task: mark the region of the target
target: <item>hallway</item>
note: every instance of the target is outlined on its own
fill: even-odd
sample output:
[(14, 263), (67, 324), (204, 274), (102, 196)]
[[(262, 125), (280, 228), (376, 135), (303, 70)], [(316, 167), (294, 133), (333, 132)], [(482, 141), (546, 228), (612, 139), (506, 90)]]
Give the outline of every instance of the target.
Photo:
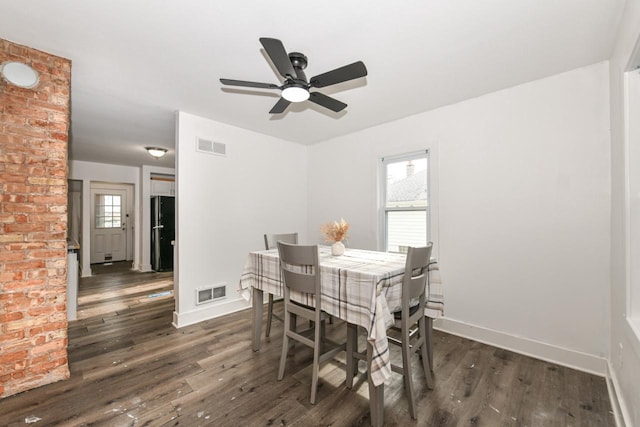
[(173, 299), (173, 272), (166, 272), (158, 273), (154, 272), (142, 273), (130, 270), (131, 261), (127, 261), (120, 263), (115, 263), (110, 266), (91, 266), (95, 273), (99, 273), (91, 277), (81, 278), (79, 282), (78, 305), (77, 318), (80, 320), (141, 306), (164, 299)]

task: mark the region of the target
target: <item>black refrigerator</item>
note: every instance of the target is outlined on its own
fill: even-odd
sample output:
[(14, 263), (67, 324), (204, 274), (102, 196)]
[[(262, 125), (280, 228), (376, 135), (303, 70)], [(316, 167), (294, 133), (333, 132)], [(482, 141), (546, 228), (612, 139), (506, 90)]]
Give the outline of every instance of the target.
[(151, 265), (153, 270), (158, 271), (173, 271), (173, 252), (174, 248), (172, 243), (175, 239), (175, 197), (155, 196), (151, 198)]

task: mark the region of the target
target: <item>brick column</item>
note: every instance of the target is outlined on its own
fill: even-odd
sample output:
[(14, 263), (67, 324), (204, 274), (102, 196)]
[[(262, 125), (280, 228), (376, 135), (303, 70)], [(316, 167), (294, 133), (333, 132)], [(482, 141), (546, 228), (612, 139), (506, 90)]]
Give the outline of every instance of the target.
[(28, 64), (39, 73), (40, 82), (33, 90), (13, 86), (0, 77), (0, 397), (4, 397), (69, 377), (67, 358), (66, 273), (67, 187), (67, 148), (70, 113), (70, 61), (65, 59), (0, 39), (0, 62), (15, 61)]

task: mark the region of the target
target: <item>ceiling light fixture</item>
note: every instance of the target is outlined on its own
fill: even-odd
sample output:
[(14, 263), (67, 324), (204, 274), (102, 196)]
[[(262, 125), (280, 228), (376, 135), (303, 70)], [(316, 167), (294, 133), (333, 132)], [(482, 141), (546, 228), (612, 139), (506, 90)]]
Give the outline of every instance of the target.
[(303, 85), (294, 84), (289, 86), (282, 90), (282, 97), (288, 101), (296, 103), (297, 102), (302, 102), (308, 100), (310, 95), (309, 92)]
[(5, 62), (0, 65), (0, 74), (8, 82), (18, 87), (30, 89), (36, 87), (39, 82), (39, 74), (31, 67), (23, 63), (9, 61), (11, 62)]
[(168, 150), (166, 148), (154, 147), (145, 147), (149, 154), (155, 158), (158, 159), (162, 157), (166, 154)]

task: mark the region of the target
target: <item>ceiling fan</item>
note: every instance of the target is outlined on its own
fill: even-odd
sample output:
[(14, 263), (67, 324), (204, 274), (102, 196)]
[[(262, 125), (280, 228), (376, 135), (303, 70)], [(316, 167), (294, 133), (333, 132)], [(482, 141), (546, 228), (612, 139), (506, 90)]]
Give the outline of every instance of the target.
[(307, 65), (307, 58), (304, 54), (297, 52), (287, 53), (282, 42), (278, 39), (268, 38), (259, 38), (261, 43), (278, 72), (284, 79), (283, 85), (279, 86), (275, 84), (226, 79), (221, 78), (220, 82), (225, 85), (267, 89), (281, 89), (281, 98), (269, 112), (273, 114), (282, 113), (293, 102), (301, 102), (308, 100), (336, 112), (343, 110), (348, 105), (317, 91), (311, 92), (311, 88), (320, 88), (367, 76), (367, 70), (363, 62), (359, 61), (333, 70), (313, 77), (307, 81), (304, 71)]

